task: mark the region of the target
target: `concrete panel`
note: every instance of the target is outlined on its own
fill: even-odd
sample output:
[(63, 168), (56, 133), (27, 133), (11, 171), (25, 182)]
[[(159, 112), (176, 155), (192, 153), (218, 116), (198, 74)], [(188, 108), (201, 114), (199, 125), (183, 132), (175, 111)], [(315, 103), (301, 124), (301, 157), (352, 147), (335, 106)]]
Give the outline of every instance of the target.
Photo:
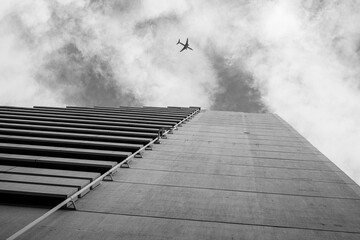
[(241, 143), (231, 142), (226, 143), (221, 141), (219, 138), (215, 140), (208, 138), (207, 141), (189, 140), (188, 139), (184, 140), (179, 140), (175, 141), (171, 139), (163, 142), (163, 145), (179, 145), (183, 146), (204, 147), (209, 147), (226, 148), (247, 149), (263, 151), (274, 151), (287, 152), (306, 153), (317, 154), (320, 152), (316, 152), (308, 147), (302, 145), (301, 143), (297, 145), (291, 146), (271, 145), (263, 145), (258, 143), (254, 143), (247, 141)]
[(144, 155), (146, 158), (153, 159), (173, 161), (182, 161), (186, 163), (184, 164), (189, 164), (189, 162), (199, 161), (205, 164), (213, 164), (215, 163), (231, 165), (259, 166), (269, 167), (286, 168), (323, 170), (328, 171), (333, 171), (330, 167), (327, 162), (321, 161), (307, 161), (297, 160), (279, 159), (259, 158), (255, 158), (243, 156), (229, 156), (209, 154), (183, 153), (179, 152), (161, 151), (154, 151), (146, 151)]
[(233, 136), (231, 137), (212, 137), (210, 141), (209, 137), (194, 135), (189, 135), (171, 134), (173, 135), (168, 135), (168, 139), (165, 143), (169, 142), (170, 143), (185, 143), (189, 144), (193, 142), (208, 142), (225, 144), (229, 145), (234, 144), (254, 144), (276, 146), (293, 146), (297, 147), (310, 148), (310, 146), (304, 145), (306, 144), (300, 141), (295, 142), (283, 141), (258, 140), (249, 138), (238, 138)]
[(221, 222), (192, 221), (181, 219), (170, 219), (110, 214), (108, 213), (104, 214), (95, 212), (86, 212), (78, 211), (74, 212), (66, 211), (60, 211), (46, 221), (41, 223), (19, 239), (52, 239), (56, 240), (69, 239), (94, 239), (92, 240), (104, 239), (108, 240), (115, 239), (131, 239), (136, 240), (141, 239), (146, 240), (173, 239), (177, 240), (182, 239), (233, 239), (256, 240), (283, 239), (291, 240), (312, 239), (341, 240), (345, 239), (350, 240), (357, 240), (359, 235), (350, 233), (321, 231), (310, 229), (282, 228), (264, 226), (233, 224), (225, 224)]
[(212, 154), (220, 156), (220, 155), (233, 156), (251, 156), (250, 150), (244, 149), (235, 149), (213, 148), (209, 147), (209, 148), (204, 147), (188, 146), (184, 146), (178, 145), (180, 146), (171, 146), (171, 148), (166, 148), (166, 146), (155, 146), (154, 149), (155, 151), (168, 152), (178, 153), (183, 152), (183, 153), (204, 154)]
[(230, 148), (224, 148), (204, 147), (188, 146), (176, 145), (167, 148), (166, 146), (157, 146), (153, 149), (157, 151), (168, 152), (178, 152), (200, 154), (209, 154), (231, 156), (243, 156), (263, 158), (267, 158), (282, 159), (291, 160), (314, 161), (321, 161), (323, 160), (316, 155), (318, 154), (308, 153), (297, 153), (277, 152), (263, 151), (253, 150), (245, 148), (240, 149)]
[(45, 213), (51, 209), (47, 208), (43, 208), (25, 207), (21, 206), (3, 205), (0, 204), (0, 239), (5, 239), (13, 234), (20, 229)]
[(231, 224), (250, 224), (283, 227), (291, 227), (352, 232), (360, 233), (359, 227), (360, 223), (360, 200), (324, 198), (256, 193), (187, 188), (164, 186), (121, 183), (107, 183), (89, 193), (85, 201), (78, 201), (77, 208), (83, 211), (110, 212), (116, 214), (137, 215), (167, 218), (186, 219), (202, 221), (218, 221)]
[(113, 177), (115, 180), (127, 183), (135, 183), (161, 185), (177, 187), (204, 188), (207, 189), (232, 191), (247, 192), (253, 192), (275, 194), (322, 197), (333, 198), (347, 198), (360, 200), (360, 196), (353, 191), (345, 184), (336, 184), (332, 183), (290, 179), (284, 179), (262, 178), (221, 175), (211, 175), (194, 173), (178, 172), (156, 171), (137, 169), (133, 169), (121, 171)]
[[(252, 135), (250, 136), (254, 139), (261, 139), (277, 141), (292, 141), (299, 142), (299, 139), (296, 137), (275, 136), (269, 135), (258, 135), (252, 134), (238, 133), (237, 135), (235, 134), (231, 137), (236, 136), (240, 138), (250, 137), (247, 135)], [(193, 131), (189, 130), (185, 130), (180, 133), (180, 130), (178, 134), (183, 135), (194, 134), (194, 131), (196, 131), (196, 135), (198, 136), (202, 136), (204, 137), (209, 136), (210, 133), (211, 135), (211, 137), (225, 137), (229, 136), (229, 133), (214, 132), (204, 131), (199, 131), (193, 130)], [(179, 130), (181, 129), (180, 127)]]
[(214, 127), (220, 129), (224, 129), (228, 130), (229, 127), (235, 127), (240, 129), (249, 128), (257, 130), (269, 130), (278, 131), (276, 130), (283, 131), (292, 131), (288, 129), (287, 129), (281, 124), (265, 124), (267, 125), (261, 124), (249, 124), (241, 122), (228, 122), (224, 124), (224, 123), (218, 124), (220, 123), (212, 122), (194, 121), (192, 120), (189, 125), (189, 126), (196, 127), (194, 126), (205, 127), (203, 126), (209, 127), (207, 128)]
[(193, 125), (189, 124), (184, 126), (184, 131), (188, 131), (186, 132), (192, 131), (207, 132), (217, 134), (244, 134), (244, 130), (249, 132), (251, 135), (255, 135), (255, 136), (259, 135), (279, 137), (296, 138), (292, 132), (286, 129), (284, 130), (268, 130), (252, 129), (251, 127), (251, 132), (248, 127), (246, 128), (232, 128), (232, 129), (228, 127), (218, 127), (212, 126), (206, 127), (198, 125)]
[(183, 172), (204, 174), (211, 175), (225, 175), (251, 177), (281, 179), (297, 180), (330, 182), (337, 183), (345, 183), (341, 178), (340, 180), (338, 174), (332, 171), (322, 171), (295, 169), (282, 168), (260, 167), (262, 166), (255, 167), (239, 165), (227, 165), (219, 163), (208, 164), (204, 164), (204, 162), (190, 161), (186, 163), (179, 161), (168, 161), (153, 159), (151, 160), (135, 160), (131, 162), (131, 168), (134, 169), (155, 170), (175, 172)]

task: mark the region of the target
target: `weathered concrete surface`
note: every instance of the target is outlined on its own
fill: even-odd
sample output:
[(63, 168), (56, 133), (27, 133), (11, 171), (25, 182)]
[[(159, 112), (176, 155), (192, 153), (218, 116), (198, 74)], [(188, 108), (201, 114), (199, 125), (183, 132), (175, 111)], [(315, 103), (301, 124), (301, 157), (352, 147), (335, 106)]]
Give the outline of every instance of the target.
[(42, 215), (50, 209), (44, 208), (24, 207), (18, 206), (4, 205), (0, 205), (0, 239), (4, 239), (11, 235), (15, 232), (19, 230), (23, 227)]
[[(359, 187), (324, 156), (276, 116), (269, 114), (247, 114), (231, 112), (207, 112), (201, 113), (192, 120), (181, 127), (151, 151), (145, 152), (144, 158), (133, 160), (130, 169), (120, 169), (112, 182), (105, 182), (76, 203), (79, 211), (59, 211), (25, 234), (21, 239), (223, 239), (360, 239), (360, 204)], [(1, 222), (6, 223), (3, 216)]]
[(141, 239), (145, 240), (150, 239), (231, 239), (253, 239), (262, 240), (277, 239), (281, 240), (318, 239), (336, 240), (340, 239), (353, 240), (358, 240), (358, 235), (342, 232), (319, 231), (308, 229), (284, 228), (278, 228), (263, 226), (240, 224), (230, 224), (218, 222), (196, 221), (177, 219), (162, 218), (96, 213), (80, 211), (75, 212), (63, 211), (57, 213), (45, 223), (41, 223), (38, 227), (30, 232), (24, 239), (87, 239), (91, 240), (106, 239)]

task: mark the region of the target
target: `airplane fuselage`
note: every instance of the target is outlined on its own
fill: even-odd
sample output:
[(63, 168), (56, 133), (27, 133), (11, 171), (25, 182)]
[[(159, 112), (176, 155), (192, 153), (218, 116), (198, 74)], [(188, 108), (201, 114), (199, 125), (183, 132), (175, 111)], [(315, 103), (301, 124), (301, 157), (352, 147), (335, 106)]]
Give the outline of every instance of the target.
[(185, 44), (180, 42), (180, 38), (177, 43), (177, 44), (181, 44), (183, 47), (180, 52), (182, 52), (184, 50), (188, 49), (193, 50), (193, 49), (189, 47), (188, 40), (189, 39), (187, 39)]

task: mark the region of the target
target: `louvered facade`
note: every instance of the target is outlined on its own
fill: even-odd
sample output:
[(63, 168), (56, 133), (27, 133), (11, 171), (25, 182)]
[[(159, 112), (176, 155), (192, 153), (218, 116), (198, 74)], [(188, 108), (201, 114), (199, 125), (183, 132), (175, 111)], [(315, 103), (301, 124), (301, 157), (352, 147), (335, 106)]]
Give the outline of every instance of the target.
[[(158, 137), (160, 133), (172, 128), (181, 121), (196, 112), (199, 108), (182, 108), (128, 107), (110, 108), (102, 107), (90, 108), (72, 107), (62, 108), (40, 107), (29, 108), (9, 107), (0, 107), (0, 193), (3, 202), (24, 204), (51, 205), (67, 198), (86, 185)], [(141, 151), (134, 157), (143, 157)], [(85, 191), (81, 196), (88, 192)]]

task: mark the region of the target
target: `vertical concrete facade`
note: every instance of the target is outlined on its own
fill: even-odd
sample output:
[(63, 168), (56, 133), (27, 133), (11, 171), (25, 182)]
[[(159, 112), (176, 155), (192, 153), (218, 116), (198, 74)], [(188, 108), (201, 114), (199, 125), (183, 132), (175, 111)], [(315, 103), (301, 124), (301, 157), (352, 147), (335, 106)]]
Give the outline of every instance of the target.
[[(77, 202), (77, 210), (59, 210), (20, 237), (20, 239), (262, 239), (360, 239), (360, 187), (354, 182), (278, 116), (271, 114), (256, 114), (232, 112), (202, 111), (190, 121), (184, 124), (144, 154), (143, 158), (135, 159), (130, 163), (130, 168), (120, 169), (113, 177), (113, 181), (106, 181)], [(8, 227), (8, 236), (43, 213), (44, 209), (14, 206), (0, 206), (2, 225), (14, 224), (14, 228)], [(20, 214), (27, 216), (21, 219)]]

